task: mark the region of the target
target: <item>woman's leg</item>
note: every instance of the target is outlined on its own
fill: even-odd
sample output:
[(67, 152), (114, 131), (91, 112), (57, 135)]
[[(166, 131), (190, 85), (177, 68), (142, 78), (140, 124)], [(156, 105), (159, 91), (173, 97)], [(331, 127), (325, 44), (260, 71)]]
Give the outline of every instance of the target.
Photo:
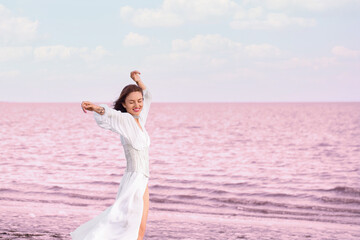
[(138, 240), (142, 240), (145, 234), (145, 230), (148, 213), (149, 207), (149, 194), (148, 185), (147, 185), (143, 198), (144, 202), (143, 213), (140, 227), (139, 231)]

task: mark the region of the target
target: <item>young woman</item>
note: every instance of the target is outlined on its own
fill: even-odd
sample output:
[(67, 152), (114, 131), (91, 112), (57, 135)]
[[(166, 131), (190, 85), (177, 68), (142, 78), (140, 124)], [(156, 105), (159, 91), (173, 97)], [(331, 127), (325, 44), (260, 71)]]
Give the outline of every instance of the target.
[(140, 72), (136, 71), (131, 71), (130, 76), (137, 85), (133, 84), (127, 85), (122, 91), (119, 98), (114, 103), (114, 110), (105, 104), (96, 105), (87, 101), (83, 101), (81, 105), (82, 109), (86, 114), (86, 110), (94, 111), (94, 117), (98, 125), (102, 128), (110, 130), (120, 135), (120, 139), (123, 146), (127, 163), (126, 169), (121, 179), (119, 189), (114, 204), (108, 208), (96, 217), (80, 226), (74, 231), (70, 233), (73, 240), (142, 240), (144, 236), (149, 206), (149, 192), (148, 188), (149, 172), (149, 153), (150, 139), (145, 127), (152, 97), (149, 91), (144, 84), (139, 76)]

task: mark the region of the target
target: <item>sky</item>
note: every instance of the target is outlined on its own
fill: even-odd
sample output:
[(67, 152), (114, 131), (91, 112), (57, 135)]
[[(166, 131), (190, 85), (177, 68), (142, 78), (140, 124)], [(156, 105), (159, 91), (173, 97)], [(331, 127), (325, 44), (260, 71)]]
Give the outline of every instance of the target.
[(143, 1), (135, 0), (77, 1), (61, 0), (0, 0), (0, 102), (112, 102), (118, 98), (123, 87), (133, 83), (129, 76), (131, 70), (139, 70), (143, 81), (152, 94), (154, 102), (353, 102), (360, 102), (360, 0), (161, 0)]

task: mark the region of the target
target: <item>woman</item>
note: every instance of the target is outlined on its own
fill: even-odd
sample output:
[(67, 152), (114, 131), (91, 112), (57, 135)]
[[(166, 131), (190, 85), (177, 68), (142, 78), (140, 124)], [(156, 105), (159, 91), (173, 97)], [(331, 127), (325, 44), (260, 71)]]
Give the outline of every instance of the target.
[(150, 139), (145, 127), (146, 120), (149, 110), (152, 97), (150, 93), (139, 76), (140, 72), (136, 71), (131, 71), (130, 76), (137, 85), (133, 84), (127, 85), (122, 91), (118, 100), (114, 102), (114, 110), (105, 104), (96, 105), (87, 101), (82, 102), (81, 106), (84, 112), (87, 110), (94, 111), (94, 117), (98, 125), (102, 128), (110, 130), (119, 134), (121, 142), (123, 146), (127, 163), (126, 169), (121, 179), (117, 195), (114, 204), (97, 216), (79, 227), (70, 234), (73, 240), (140, 240), (144, 237), (149, 205), (149, 192), (148, 188), (149, 170), (149, 153)]

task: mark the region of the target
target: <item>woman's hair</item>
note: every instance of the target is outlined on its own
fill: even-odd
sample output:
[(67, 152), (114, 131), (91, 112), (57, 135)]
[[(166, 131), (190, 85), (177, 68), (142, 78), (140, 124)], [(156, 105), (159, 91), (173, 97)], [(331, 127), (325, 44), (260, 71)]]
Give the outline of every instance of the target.
[(127, 112), (125, 108), (123, 107), (122, 103), (125, 103), (125, 100), (128, 95), (132, 92), (140, 91), (143, 96), (143, 93), (142, 88), (134, 84), (130, 84), (126, 86), (125, 86), (122, 91), (119, 97), (114, 103), (114, 109), (123, 112)]

